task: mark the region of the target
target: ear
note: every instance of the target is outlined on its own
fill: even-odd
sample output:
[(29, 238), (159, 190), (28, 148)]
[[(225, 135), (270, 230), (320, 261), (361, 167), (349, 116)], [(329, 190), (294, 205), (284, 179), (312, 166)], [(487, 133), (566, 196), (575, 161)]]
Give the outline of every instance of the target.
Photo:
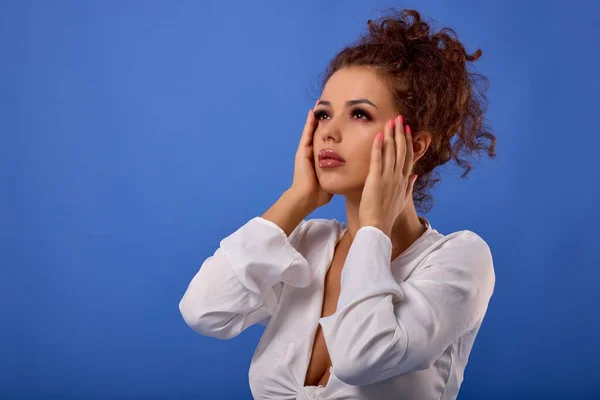
[(432, 138), (431, 133), (427, 131), (421, 131), (414, 135), (413, 136), (414, 162), (416, 163), (426, 152), (431, 144)]

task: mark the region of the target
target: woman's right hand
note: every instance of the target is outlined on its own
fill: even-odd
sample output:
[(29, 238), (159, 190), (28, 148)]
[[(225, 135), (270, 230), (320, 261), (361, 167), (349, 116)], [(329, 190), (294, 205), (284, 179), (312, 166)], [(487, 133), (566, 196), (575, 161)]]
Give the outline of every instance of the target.
[(316, 175), (313, 147), (313, 137), (318, 123), (314, 116), (314, 112), (311, 108), (309, 112), (295, 157), (295, 162), (293, 182), (289, 191), (309, 201), (313, 209), (316, 209), (327, 204), (332, 200), (333, 194), (327, 192), (322, 189)]

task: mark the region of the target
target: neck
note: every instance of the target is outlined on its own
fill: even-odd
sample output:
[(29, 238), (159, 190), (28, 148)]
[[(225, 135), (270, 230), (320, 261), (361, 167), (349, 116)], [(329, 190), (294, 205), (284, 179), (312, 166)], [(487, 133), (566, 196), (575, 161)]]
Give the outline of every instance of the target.
[[(426, 228), (419, 219), (414, 205), (414, 201), (411, 198), (409, 202), (405, 207), (403, 211), (398, 215), (393, 225), (391, 236), (392, 248), (392, 261), (403, 252), (426, 231)], [(359, 211), (361, 192), (356, 195), (349, 195), (345, 196), (346, 202), (346, 213), (348, 228), (346, 235), (348, 236), (347, 240), (351, 243), (360, 227), (359, 216)]]

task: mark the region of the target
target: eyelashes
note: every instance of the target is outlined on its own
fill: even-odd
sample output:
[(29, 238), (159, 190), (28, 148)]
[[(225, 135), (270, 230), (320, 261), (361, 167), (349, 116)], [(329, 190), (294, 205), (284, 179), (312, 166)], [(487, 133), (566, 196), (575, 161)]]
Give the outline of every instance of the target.
[(372, 120), (371, 115), (366, 111), (362, 109), (358, 108), (356, 109), (354, 109), (351, 114), (352, 114), (353, 119), (356, 115), (358, 118), (356, 119), (368, 120)]
[[(351, 111), (350, 116), (354, 119), (369, 121), (373, 119), (368, 112), (360, 108), (356, 108)], [(329, 113), (322, 109), (314, 111), (315, 120), (319, 121), (330, 117)]]
[(323, 110), (317, 110), (315, 111), (314, 112), (314, 116), (317, 121), (318, 121), (328, 116), (327, 112), (326, 112)]

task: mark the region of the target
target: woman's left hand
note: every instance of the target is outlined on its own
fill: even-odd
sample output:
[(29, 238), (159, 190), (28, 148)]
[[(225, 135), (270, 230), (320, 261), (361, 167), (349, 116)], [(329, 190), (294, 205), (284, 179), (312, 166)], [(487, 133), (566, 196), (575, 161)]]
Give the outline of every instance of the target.
[(393, 225), (397, 217), (401, 213), (412, 197), (413, 188), (417, 175), (411, 175), (414, 157), (412, 137), (409, 125), (404, 128), (402, 117), (398, 116), (395, 120), (390, 120), (385, 126), (383, 134), (379, 133), (373, 143), (369, 173), (366, 179), (359, 208), (359, 216), (360, 226), (374, 226), (381, 230), (390, 238)]

